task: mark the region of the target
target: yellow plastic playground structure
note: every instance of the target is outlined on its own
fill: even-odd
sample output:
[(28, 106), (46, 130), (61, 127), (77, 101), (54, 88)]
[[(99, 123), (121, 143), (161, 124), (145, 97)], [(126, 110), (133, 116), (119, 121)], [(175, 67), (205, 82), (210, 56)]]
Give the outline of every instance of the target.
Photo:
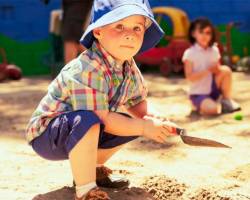
[[(173, 24), (173, 34), (171, 38), (178, 39), (182, 39), (187, 37), (188, 30), (190, 23), (189, 19), (186, 13), (182, 10), (178, 8), (172, 7), (155, 7), (154, 6), (153, 11), (156, 16), (156, 19), (158, 23), (161, 21), (162, 17), (162, 15), (164, 15), (168, 16), (171, 20)], [(166, 39), (168, 39), (167, 37)]]

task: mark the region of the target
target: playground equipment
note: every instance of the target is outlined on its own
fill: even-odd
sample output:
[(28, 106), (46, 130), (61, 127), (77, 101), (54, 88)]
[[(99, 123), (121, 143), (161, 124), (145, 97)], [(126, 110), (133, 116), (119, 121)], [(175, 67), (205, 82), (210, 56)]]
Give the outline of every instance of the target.
[[(225, 31), (219, 31), (217, 28), (217, 37), (218, 45), (222, 55), (222, 63), (232, 67), (240, 60), (240, 57), (237, 55), (233, 55), (232, 51), (232, 47), (231, 30), (235, 27), (237, 27), (241, 24), (236, 22), (231, 22), (226, 25)], [(220, 42), (224, 39), (225, 42)]]
[(58, 9), (52, 11), (50, 17), (49, 37), (49, 40), (51, 44), (51, 48), (50, 49), (46, 54), (43, 59), (43, 63), (51, 68), (51, 77), (53, 78), (57, 77), (56, 76), (64, 65), (64, 55), (63, 42), (61, 36), (62, 15), (62, 10)]
[(167, 76), (170, 72), (174, 71), (175, 72), (179, 72), (183, 70), (183, 64), (181, 60), (184, 52), (190, 45), (187, 39), (187, 35), (190, 22), (189, 21), (187, 14), (183, 11), (177, 8), (171, 7), (154, 7), (153, 11), (156, 17), (156, 21), (160, 24), (165, 22), (162, 22), (164, 15), (169, 17), (173, 24), (173, 35), (171, 36), (165, 35), (163, 38), (169, 42), (167, 46), (161, 47), (156, 47), (149, 50), (137, 56), (136, 57), (136, 61), (142, 64), (149, 65), (156, 65), (160, 67), (160, 71), (163, 75)]
[(19, 80), (21, 78), (22, 74), (22, 72), (20, 68), (15, 65), (11, 64), (8, 63), (6, 53), (4, 49), (2, 48), (0, 48), (0, 54), (2, 58), (2, 63), (0, 63), (0, 82), (6, 79)]
[[(157, 22), (160, 23), (161, 19), (162, 19), (162, 15), (164, 15), (169, 16), (173, 23), (173, 35), (172, 37), (176, 39), (185, 39), (187, 35), (189, 26), (190, 24), (187, 14), (182, 10), (178, 8), (170, 7), (156, 7), (152, 9), (156, 17)], [(167, 36), (164, 37), (167, 39), (172, 39)]]
[[(240, 57), (240, 56), (233, 53), (232, 42), (232, 29), (241, 26), (241, 22), (231, 22), (227, 24), (225, 28), (225, 31), (219, 31), (217, 28), (217, 36), (218, 44), (222, 57), (222, 63), (229, 66), (234, 70), (239, 71), (249, 71), (250, 69), (250, 57), (248, 53), (248, 49), (247, 47), (243, 47), (243, 57)], [(224, 41), (224, 42), (221, 41), (225, 40)]]

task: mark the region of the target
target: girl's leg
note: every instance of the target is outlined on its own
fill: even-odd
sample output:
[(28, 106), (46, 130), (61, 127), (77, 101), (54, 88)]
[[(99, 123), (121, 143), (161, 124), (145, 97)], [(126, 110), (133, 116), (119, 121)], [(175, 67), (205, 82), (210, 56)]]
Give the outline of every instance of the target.
[(239, 104), (232, 99), (232, 73), (231, 69), (227, 66), (221, 66), (219, 69), (219, 71), (215, 76), (216, 83), (218, 87), (221, 91), (222, 93), (222, 97), (223, 97), (221, 101), (222, 107), (222, 112), (225, 113), (230, 113), (236, 111), (241, 110), (241, 108)]
[(221, 113), (221, 105), (215, 101), (210, 98), (207, 98), (203, 100), (200, 105), (200, 114), (205, 115), (216, 115)]
[(216, 74), (215, 75), (215, 80), (218, 87), (221, 91), (224, 99), (231, 99), (232, 87), (232, 73), (231, 69), (227, 66), (222, 66), (219, 68), (219, 72)]
[(69, 154), (69, 158), (72, 172), (76, 185), (84, 185), (93, 182), (95, 182), (96, 178), (96, 174), (97, 152), (98, 140), (100, 129), (100, 124), (96, 124), (91, 127), (83, 137), (79, 141), (70, 152)]

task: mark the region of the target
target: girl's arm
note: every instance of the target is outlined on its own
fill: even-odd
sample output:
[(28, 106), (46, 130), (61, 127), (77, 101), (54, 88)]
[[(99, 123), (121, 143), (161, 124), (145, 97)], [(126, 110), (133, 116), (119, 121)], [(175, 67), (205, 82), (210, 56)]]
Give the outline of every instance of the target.
[(220, 73), (219, 72), (219, 68), (221, 65), (219, 60), (218, 62), (214, 64), (214, 65), (209, 68), (210, 71), (214, 74)]
[(192, 81), (196, 81), (201, 79), (206, 76), (210, 73), (210, 70), (208, 69), (198, 72), (195, 72), (194, 74), (193, 69), (193, 63), (191, 61), (187, 60), (185, 60), (184, 63), (185, 77), (186, 75), (187, 80)]

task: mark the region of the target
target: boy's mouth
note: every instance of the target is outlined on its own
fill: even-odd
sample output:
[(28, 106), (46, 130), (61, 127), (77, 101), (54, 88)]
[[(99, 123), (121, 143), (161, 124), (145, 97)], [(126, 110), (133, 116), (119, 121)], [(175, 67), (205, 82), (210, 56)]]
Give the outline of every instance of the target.
[(133, 46), (125, 45), (120, 45), (120, 47), (125, 48), (133, 49), (134, 47)]

